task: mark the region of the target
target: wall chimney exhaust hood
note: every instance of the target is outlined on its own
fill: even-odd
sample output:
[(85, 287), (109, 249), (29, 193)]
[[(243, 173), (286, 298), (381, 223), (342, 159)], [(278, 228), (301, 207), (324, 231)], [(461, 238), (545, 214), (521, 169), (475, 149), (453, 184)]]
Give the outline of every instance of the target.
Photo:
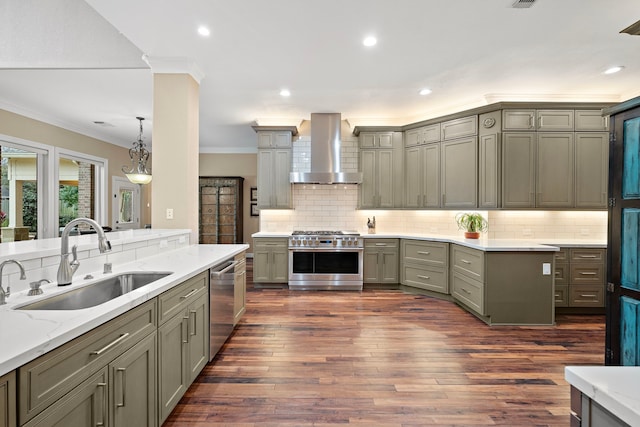
[(341, 113), (311, 113), (311, 151), (310, 156), (311, 172), (291, 172), (290, 177), (290, 183), (315, 184), (359, 184), (362, 180), (362, 174), (357, 172), (347, 173), (341, 171), (340, 159), (341, 155)]

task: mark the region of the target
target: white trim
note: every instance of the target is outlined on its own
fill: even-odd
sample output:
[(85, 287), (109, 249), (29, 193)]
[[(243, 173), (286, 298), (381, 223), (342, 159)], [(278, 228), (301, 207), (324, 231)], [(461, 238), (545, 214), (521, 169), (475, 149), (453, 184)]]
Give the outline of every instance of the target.
[[(114, 231), (125, 229), (130, 229), (141, 228), (141, 190), (141, 185), (131, 183), (128, 179), (113, 175), (112, 178), (111, 194), (114, 196), (111, 197), (112, 203), (111, 222), (111, 226)], [(133, 214), (136, 219), (129, 224), (131, 225), (122, 227), (115, 223), (119, 217), (119, 205), (120, 203), (118, 191), (119, 188), (133, 188), (135, 193), (135, 198), (133, 201)]]
[(142, 58), (149, 66), (151, 69), (153, 74), (188, 74), (199, 84), (205, 76), (204, 72), (193, 59), (186, 57), (161, 57), (151, 56), (144, 54)]

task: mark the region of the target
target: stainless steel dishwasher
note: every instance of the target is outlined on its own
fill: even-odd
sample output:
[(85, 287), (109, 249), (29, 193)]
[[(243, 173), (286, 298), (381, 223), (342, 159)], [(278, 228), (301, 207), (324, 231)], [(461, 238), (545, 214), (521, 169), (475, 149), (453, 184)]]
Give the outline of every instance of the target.
[(210, 356), (209, 361), (212, 360), (233, 331), (234, 309), (234, 287), (235, 267), (238, 262), (231, 259), (223, 262), (210, 269)]

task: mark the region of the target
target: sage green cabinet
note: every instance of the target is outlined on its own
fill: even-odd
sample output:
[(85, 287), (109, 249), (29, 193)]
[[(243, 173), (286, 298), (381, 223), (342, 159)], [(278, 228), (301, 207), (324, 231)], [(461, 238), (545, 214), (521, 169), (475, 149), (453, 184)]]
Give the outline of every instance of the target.
[(607, 204), (608, 163), (609, 155), (608, 132), (575, 132), (575, 208), (588, 209), (594, 208), (607, 209)]
[(419, 146), (409, 147), (405, 149), (405, 187), (406, 191), (405, 206), (412, 208), (435, 208), (440, 207), (440, 143), (436, 143)]
[(288, 283), (288, 238), (254, 238), (254, 282), (259, 283)]
[(503, 137), (502, 168), (502, 204), (503, 208), (531, 208), (535, 207), (536, 141), (536, 132), (522, 132), (516, 133), (504, 132)]
[(449, 294), (448, 273), (448, 260), (449, 244), (444, 242), (436, 242), (408, 239), (401, 239), (401, 284), (434, 292), (446, 294)]
[(428, 126), (424, 126), (419, 128), (412, 129), (405, 132), (405, 147), (410, 147), (420, 145), (428, 144), (440, 141), (441, 137), (441, 127), (440, 123), (436, 123)]
[(16, 408), (16, 377), (15, 370), (0, 377), (0, 427), (17, 427)]
[(441, 146), (441, 207), (448, 209), (460, 208), (464, 209), (477, 207), (477, 191), (478, 169), (477, 155), (478, 141), (476, 136), (447, 141), (442, 141)]
[(535, 130), (542, 131), (574, 131), (574, 110), (548, 109), (543, 109), (539, 110), (533, 109), (507, 109), (503, 111), (502, 123), (503, 125), (503, 130), (508, 131), (520, 130), (525, 131)]
[(388, 283), (397, 284), (399, 281), (398, 273), (399, 263), (399, 239), (372, 239), (366, 238), (364, 242), (363, 267), (363, 283)]
[(501, 191), (501, 180), (502, 172), (501, 157), (502, 153), (501, 144), (501, 132), (479, 136), (478, 149), (478, 208), (496, 208), (501, 207), (502, 196)]
[[(209, 341), (209, 302), (208, 293), (198, 284), (203, 280), (208, 283), (208, 277), (205, 272), (179, 287), (181, 301), (175, 308), (176, 314), (166, 320), (158, 327), (158, 362), (159, 418), (160, 424), (166, 419), (190, 385), (204, 367), (208, 361)], [(173, 299), (173, 295), (167, 295), (167, 299)], [(164, 294), (159, 297), (163, 299)]]
[(360, 133), (360, 171), (363, 177), (360, 187), (360, 208), (392, 208), (402, 206), (403, 194), (403, 178), (402, 168), (403, 164), (402, 139), (402, 132), (390, 132), (391, 142), (389, 146), (386, 142), (381, 148), (369, 148), (369, 143), (364, 143), (368, 137), (367, 133)]
[(234, 327), (244, 314), (246, 310), (246, 264), (245, 253), (243, 252), (235, 256), (235, 260), (237, 263), (235, 267), (234, 288)]
[(258, 149), (258, 156), (257, 175), (258, 197), (257, 204), (259, 208), (291, 208), (291, 188), (290, 177), (292, 153), (290, 149)]
[(44, 411), (22, 426), (26, 427), (95, 426), (109, 426), (108, 417), (108, 368), (104, 367), (83, 381), (72, 390)]
[(547, 133), (541, 132), (537, 134), (536, 179), (536, 207), (543, 208), (573, 208), (574, 200), (574, 134), (570, 132)]
[(257, 131), (258, 141), (258, 148), (292, 148), (292, 131)]
[(478, 131), (478, 115), (470, 116), (452, 120), (441, 123), (441, 140), (444, 141), (477, 135)]
[(575, 110), (575, 131), (609, 131), (609, 116), (602, 116), (602, 110)]
[[(39, 414), (43, 414), (59, 400), (67, 395), (82, 382), (98, 371), (108, 366), (114, 359), (123, 354), (146, 336), (155, 333), (157, 328), (156, 299), (143, 304), (24, 365), (18, 369), (19, 393), (18, 405), (20, 422), (24, 423)], [(146, 411), (147, 407), (136, 409)], [(103, 393), (109, 393), (106, 388)]]
[(361, 132), (359, 136), (359, 144), (360, 148), (393, 148), (393, 132)]

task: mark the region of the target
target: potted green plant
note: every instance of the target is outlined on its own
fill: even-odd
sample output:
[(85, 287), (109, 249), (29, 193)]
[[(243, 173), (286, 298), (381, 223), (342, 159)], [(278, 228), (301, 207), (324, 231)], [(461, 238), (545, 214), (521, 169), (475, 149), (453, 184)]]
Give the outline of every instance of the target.
[(455, 218), (459, 230), (465, 230), (465, 238), (471, 238), (476, 239), (480, 237), (480, 232), (485, 232), (488, 228), (488, 222), (481, 214), (477, 213), (464, 213), (462, 212), (457, 214)]

